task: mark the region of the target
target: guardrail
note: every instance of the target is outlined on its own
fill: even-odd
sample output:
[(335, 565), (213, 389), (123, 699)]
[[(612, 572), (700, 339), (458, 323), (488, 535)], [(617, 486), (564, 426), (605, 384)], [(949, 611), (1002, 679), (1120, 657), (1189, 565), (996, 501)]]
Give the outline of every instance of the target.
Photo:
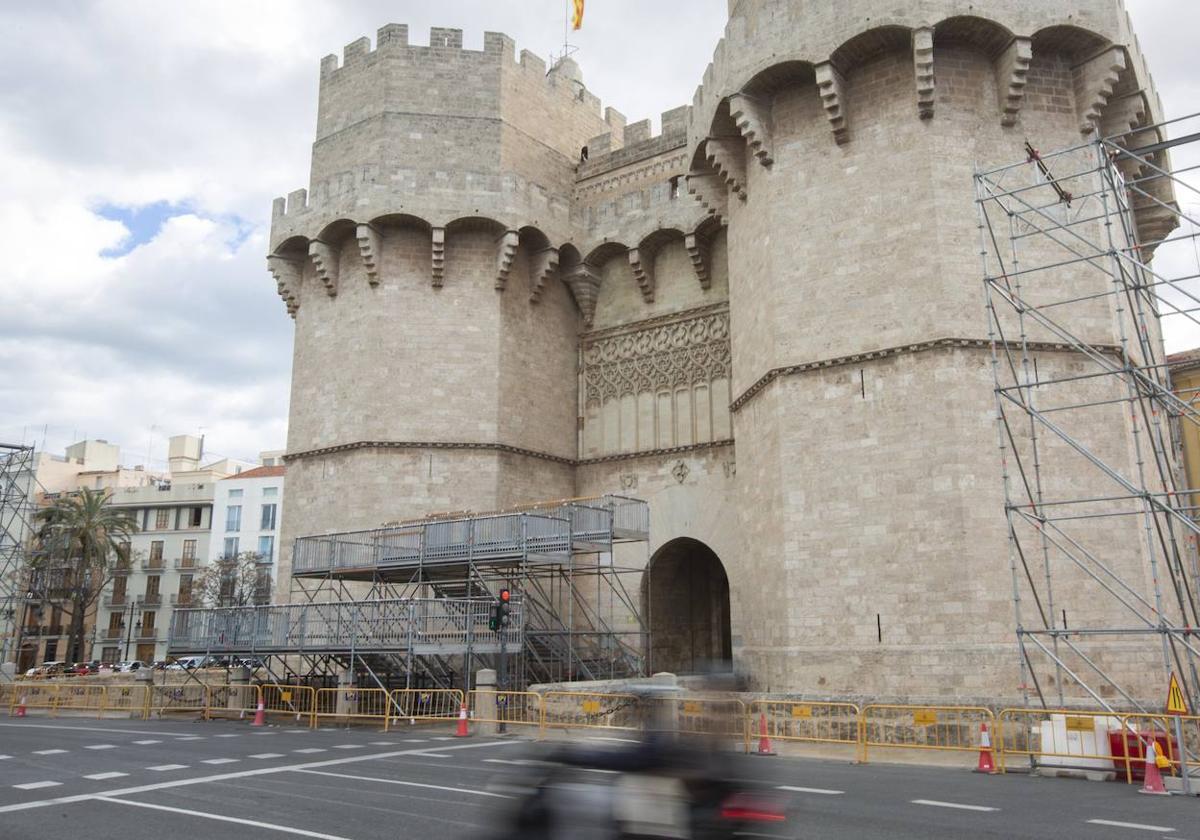
[(861, 738), (860, 720), (862, 711), (858, 705), (851, 703), (810, 701), (763, 700), (751, 702), (748, 723), (747, 743), (764, 734), (773, 741), (831, 744), (852, 747), (858, 752)]
[(862, 708), (860, 715), (860, 736), (861, 760), (866, 763), (870, 747), (946, 751), (979, 752), (982, 725), (987, 724), (990, 730), (995, 730), (995, 717), (991, 710), (984, 707), (962, 706), (935, 706), (868, 704)]

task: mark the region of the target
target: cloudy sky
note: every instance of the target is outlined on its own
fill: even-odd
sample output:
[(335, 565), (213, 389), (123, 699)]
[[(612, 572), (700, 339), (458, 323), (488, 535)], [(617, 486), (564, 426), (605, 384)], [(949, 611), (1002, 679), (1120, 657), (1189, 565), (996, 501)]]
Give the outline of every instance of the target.
[[(429, 26), (462, 27), (467, 48), (481, 48), (484, 30), (503, 31), (544, 58), (562, 45), (563, 3), (558, 0), (394, 0), (390, 2), (209, 0), (202, 2), (40, 0), (0, 5), (0, 29), (7, 37), (0, 59), (0, 221), (7, 263), (0, 286), (0, 441), (33, 441), (53, 452), (86, 435), (120, 443), (125, 463), (162, 463), (169, 434), (204, 432), (209, 453), (247, 458), (285, 443), (292, 328), (264, 264), (271, 198), (305, 185), (315, 118), (319, 58), (388, 22), (408, 23), (413, 43), (426, 43)], [(584, 31), (572, 35), (589, 88), (633, 121), (688, 102), (724, 24), (727, 0), (591, 0)], [(1200, 110), (1200, 70), (1196, 70), (1194, 36), (1200, 29), (1200, 4), (1190, 0), (1127, 0), (1170, 116)]]

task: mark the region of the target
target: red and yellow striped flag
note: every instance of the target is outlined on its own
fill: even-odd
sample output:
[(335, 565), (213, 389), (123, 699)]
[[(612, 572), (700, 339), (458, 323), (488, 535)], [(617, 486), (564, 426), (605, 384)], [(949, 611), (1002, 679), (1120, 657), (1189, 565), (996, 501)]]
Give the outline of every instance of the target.
[(572, 23), (572, 27), (575, 31), (581, 29), (583, 21), (585, 0), (573, 0), (574, 10)]

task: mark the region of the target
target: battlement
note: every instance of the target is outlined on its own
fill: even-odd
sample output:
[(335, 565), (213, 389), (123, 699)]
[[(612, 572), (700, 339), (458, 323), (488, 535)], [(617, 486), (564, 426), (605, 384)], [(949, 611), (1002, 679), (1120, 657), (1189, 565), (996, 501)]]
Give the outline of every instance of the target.
[(651, 122), (648, 118), (632, 124), (626, 124), (624, 117), (610, 108), (606, 110), (606, 120), (612, 127), (611, 131), (592, 138), (588, 141), (589, 160), (579, 166), (577, 176), (580, 180), (686, 145), (689, 113), (689, 106), (681, 106), (662, 113), (660, 119), (661, 129), (659, 135), (653, 135)]

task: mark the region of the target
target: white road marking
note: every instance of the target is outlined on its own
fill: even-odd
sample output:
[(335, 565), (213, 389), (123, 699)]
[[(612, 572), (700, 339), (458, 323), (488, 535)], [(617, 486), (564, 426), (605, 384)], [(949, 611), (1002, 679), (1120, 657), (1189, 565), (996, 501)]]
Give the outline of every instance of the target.
[(1164, 833), (1175, 832), (1174, 828), (1151, 825), (1100, 819), (1093, 819), (1086, 821), (1090, 824), (1100, 825)]
[(521, 760), (499, 759), (483, 759), (481, 763), (489, 763), (510, 765), (523, 766), (527, 766), (542, 763), (535, 760)]
[(190, 735), (178, 738), (179, 741), (187, 741), (202, 740), (205, 736)]
[(164, 772), (182, 769), (186, 769), (188, 765), (172, 764), (153, 766), (145, 768), (147, 770), (157, 772)]
[(186, 809), (144, 802), (119, 799), (108, 796), (96, 796), (95, 799), (112, 803), (163, 811), (215, 820), (282, 832), (298, 836), (314, 838), (321, 840), (348, 840), (348, 838), (286, 826), (258, 821), (233, 817), (206, 812)]
[(601, 774), (616, 774), (620, 771), (598, 768), (583, 768), (583, 772), (587, 772)]
[(284, 757), (284, 754), (274, 753), (262, 753), (260, 754), (254, 754), (249, 756), (250, 758), (255, 759), (271, 759)]
[(42, 781), (30, 783), (12, 785), (13, 788), (24, 790), (30, 790), (49, 787), (60, 786), (61, 782), (51, 781)]
[(374, 742), (368, 742), (373, 746), (394, 746), (396, 742), (384, 741), (378, 741)]
[(116, 748), (116, 745), (108, 744), (99, 744), (97, 745), (87, 745), (83, 748), (91, 750), (105, 750), (112, 749)]
[(300, 754), (309, 754), (325, 752), (327, 750), (323, 748), (305, 748), (301, 749), (293, 750), (292, 752)]
[(85, 726), (79, 726), (52, 724), (0, 723), (0, 727), (14, 727), (69, 730), (119, 733), (124, 734), (137, 734), (156, 735), (182, 739), (186, 737), (201, 737), (174, 734), (156, 731)]
[(425, 743), (429, 739), (415, 738), (405, 739), (404, 740), (405, 743)]
[(361, 781), (373, 782), (447, 791), (457, 793), (467, 794), (498, 798), (512, 798), (508, 796), (484, 791), (414, 782), (409, 781), (324, 772), (306, 769), (295, 770), (295, 772)]
[(160, 740), (138, 740), (131, 743), (139, 745), (146, 745), (159, 744), (163, 742)]
[(453, 757), (448, 755), (432, 752), (418, 752), (411, 753), (415, 756), (442, 759), (447, 759)]
[(629, 743), (642, 743), (636, 739), (605, 736), (593, 736), (587, 739), (591, 741), (606, 742)]
[(94, 774), (86, 775), (83, 778), (91, 780), (105, 780), (128, 776), (129, 774), (121, 772), (106, 772)]
[(229, 758), (215, 758), (213, 759), (202, 760), (201, 763), (206, 764), (217, 765), (235, 763), (239, 762), (241, 759)]
[(7, 755), (0, 755), (0, 760), (12, 759), (10, 758), (13, 756)]
[(453, 736), (434, 736), (432, 740), (443, 741), (450, 741), (457, 739)]
[(220, 738), (227, 738), (240, 737), (240, 733), (226, 733), (224, 734), (219, 734), (214, 737)]
[(336, 745), (333, 749), (360, 749), (365, 746), (361, 744), (344, 744), (342, 745)]
[(805, 793), (827, 795), (841, 795), (846, 792), (839, 790), (805, 787), (781, 785), (777, 789), (787, 791)]
[(63, 754), (69, 751), (62, 749), (48, 749), (46, 750), (35, 751), (33, 754), (38, 755), (48, 755)]
[(1000, 810), (994, 807), (973, 805), (933, 800), (918, 799), (910, 801), (914, 804), (982, 812), (992, 812)]
[[(297, 764), (215, 774), (206, 776), (186, 778), (108, 791), (96, 794), (80, 794), (0, 806), (0, 814), (10, 812), (82, 802), (100, 798), (132, 795), (208, 783), (228, 781), (305, 769), (328, 767), (406, 756), (419, 751), (409, 750), (398, 750)], [(479, 748), (508, 746), (523, 743), (519, 741), (480, 741), (444, 747), (445, 751), (457, 751)]]

